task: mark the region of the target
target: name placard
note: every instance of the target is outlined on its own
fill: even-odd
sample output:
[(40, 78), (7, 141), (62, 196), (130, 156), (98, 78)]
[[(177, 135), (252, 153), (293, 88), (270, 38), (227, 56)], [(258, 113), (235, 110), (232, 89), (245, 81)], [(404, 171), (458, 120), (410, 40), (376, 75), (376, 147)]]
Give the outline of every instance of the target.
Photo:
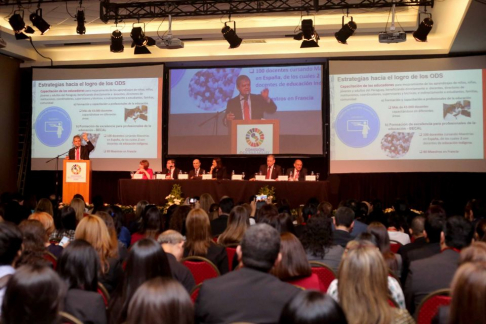
[(203, 174), (202, 176), (202, 180), (212, 180), (212, 174)]
[(143, 174), (137, 173), (139, 174), (134, 174), (133, 179), (143, 179)]
[(188, 178), (188, 174), (179, 174), (178, 177), (179, 180), (187, 180)]
[(279, 181), (288, 181), (289, 179), (290, 178), (286, 175), (279, 175), (278, 178)]
[(305, 177), (305, 181), (316, 181), (316, 176), (314, 175), (306, 175)]
[(231, 179), (234, 180), (243, 180), (242, 175), (240, 174), (233, 174)]
[(255, 178), (255, 180), (260, 181), (264, 181), (266, 180), (266, 176), (264, 175), (256, 175)]
[(166, 179), (166, 175), (164, 174), (156, 174), (156, 177), (155, 178), (160, 180), (164, 180)]

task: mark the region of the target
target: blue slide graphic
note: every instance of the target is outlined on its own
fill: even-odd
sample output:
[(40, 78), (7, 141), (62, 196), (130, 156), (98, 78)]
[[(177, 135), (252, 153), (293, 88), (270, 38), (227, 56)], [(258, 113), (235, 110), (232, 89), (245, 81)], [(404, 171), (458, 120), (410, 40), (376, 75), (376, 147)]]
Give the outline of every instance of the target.
[(359, 103), (354, 103), (347, 106), (339, 112), (335, 122), (335, 127), (338, 138), (346, 145), (353, 148), (360, 148), (365, 147), (372, 143), (375, 140), (379, 133), (380, 127), (380, 121), (378, 115), (370, 106)]
[(69, 115), (63, 108), (53, 106), (45, 109), (39, 114), (35, 122), (35, 129), (36, 135), (42, 144), (51, 147), (56, 147), (62, 145), (70, 137), (72, 129), (72, 123)]

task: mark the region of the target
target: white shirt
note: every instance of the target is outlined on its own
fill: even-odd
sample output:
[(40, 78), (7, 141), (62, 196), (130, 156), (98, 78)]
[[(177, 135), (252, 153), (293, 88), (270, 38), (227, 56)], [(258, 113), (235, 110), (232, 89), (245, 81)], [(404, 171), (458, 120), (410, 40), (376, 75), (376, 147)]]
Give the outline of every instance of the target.
[[(0, 266), (0, 278), (1, 278), (7, 275), (12, 275), (15, 273), (15, 269), (12, 267), (8, 265), (4, 265), (6, 266)], [(4, 287), (4, 288), (0, 290), (0, 305), (2, 304), (6, 289), (6, 287)], [(1, 313), (1, 307), (0, 309), (0, 315)]]
[(393, 240), (399, 242), (403, 245), (409, 244), (411, 242), (410, 239), (409, 235), (406, 234), (402, 232), (396, 231), (388, 231), (389, 236), (390, 240)]

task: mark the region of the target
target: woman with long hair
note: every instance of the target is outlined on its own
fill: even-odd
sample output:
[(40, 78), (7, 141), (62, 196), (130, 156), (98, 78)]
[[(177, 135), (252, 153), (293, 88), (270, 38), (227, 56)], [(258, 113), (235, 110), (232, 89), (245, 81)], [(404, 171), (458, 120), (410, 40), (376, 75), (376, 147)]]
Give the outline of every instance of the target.
[(401, 274), (402, 263), (402, 259), (400, 255), (392, 252), (390, 248), (390, 240), (388, 232), (386, 228), (382, 223), (376, 222), (372, 222), (369, 226), (368, 224), (367, 232), (375, 236), (377, 241), (377, 245), (384, 258), (388, 268), (392, 271), (395, 276), (399, 278)]
[(76, 212), (73, 207), (68, 206), (64, 206), (57, 214), (58, 223), (59, 225), (57, 229), (50, 235), (49, 240), (60, 242), (64, 237), (68, 237), (70, 241), (74, 240), (76, 225), (77, 224), (76, 219)]
[(120, 207), (115, 205), (111, 205), (104, 210), (112, 217), (114, 224), (118, 240), (123, 243), (127, 249), (130, 245), (131, 239), (131, 235), (128, 229), (124, 226), (125, 222), (125, 215)]
[(142, 238), (148, 238), (157, 239), (158, 235), (163, 232), (163, 220), (160, 211), (156, 206), (148, 205), (145, 211), (142, 216), (142, 222), (139, 231), (131, 236), (131, 245), (132, 245)]
[(91, 244), (97, 253), (100, 261), (100, 271), (99, 280), (106, 288), (110, 293), (116, 288), (118, 278), (122, 272), (120, 259), (119, 259), (117, 246), (113, 242), (111, 238), (107, 227), (104, 221), (100, 217), (93, 215), (88, 215), (81, 220), (76, 229), (75, 238), (84, 240)]
[(111, 216), (111, 215), (106, 212), (102, 211), (97, 211), (96, 216), (100, 217), (104, 221), (107, 228), (110, 236), (111, 244), (110, 244), (114, 249), (116, 246), (117, 252), (119, 257), (122, 261), (125, 260), (128, 254), (128, 250), (126, 246), (121, 242), (118, 240), (115, 225), (114, 220)]
[(138, 288), (129, 305), (127, 324), (151, 324), (155, 322), (162, 324), (190, 324), (194, 323), (194, 306), (188, 294), (180, 283), (173, 279), (157, 277), (146, 282)]
[[(338, 278), (333, 281), (329, 287), (327, 293), (337, 301), (339, 302), (346, 315), (349, 324), (378, 324), (415, 323), (410, 315), (404, 308), (404, 304), (403, 293), (398, 283), (395, 279), (388, 276), (388, 270), (384, 259), (382, 255), (375, 245), (368, 241), (350, 241), (347, 245), (338, 273)], [(388, 303), (388, 294), (399, 304), (400, 308), (394, 308)]]
[(67, 291), (64, 303), (64, 311), (74, 316), (83, 322), (98, 324), (105, 324), (107, 321), (106, 314), (106, 310), (103, 298), (97, 291), (98, 287), (98, 281), (99, 261), (97, 253), (89, 243), (83, 240), (75, 240), (67, 246), (58, 262), (57, 272), (67, 285)]
[(301, 237), (300, 238), (308, 259), (310, 261), (316, 261), (321, 262), (327, 265), (337, 272), (344, 250), (342, 246), (334, 244), (333, 243), (332, 220), (324, 216), (317, 216), (309, 218), (309, 219)]
[(186, 222), (187, 216), (192, 209), (190, 206), (186, 205), (179, 205), (181, 206), (177, 206), (170, 219), (169, 225), (169, 229), (177, 231), (183, 235), (183, 236), (186, 235)]
[(184, 257), (191, 256), (198, 256), (206, 258), (213, 262), (219, 270), (222, 275), (228, 272), (228, 262), (226, 250), (223, 246), (218, 245), (212, 241), (211, 228), (209, 218), (205, 211), (199, 208), (197, 208), (190, 211), (186, 221), (186, 240), (184, 252)]
[(239, 244), (246, 230), (250, 226), (249, 219), (249, 215), (248, 211), (245, 207), (241, 206), (235, 206), (231, 211), (228, 218), (228, 224), (226, 229), (218, 238), (217, 243), (224, 245), (235, 244)]
[(48, 213), (51, 217), (54, 215), (52, 202), (48, 199), (47, 198), (43, 198), (38, 201), (38, 202), (35, 209), (35, 212), (43, 212)]
[(209, 173), (212, 174), (212, 178), (215, 179), (219, 180), (226, 179), (228, 178), (227, 174), (226, 167), (223, 166), (221, 158), (217, 157), (212, 160), (212, 164)]
[(200, 197), (199, 202), (201, 210), (202, 208), (209, 216), (209, 210), (211, 205), (215, 203), (214, 199), (212, 197), (209, 193), (203, 193)]
[[(151, 279), (158, 277), (165, 277), (172, 278), (169, 262), (166, 254), (159, 244), (152, 239), (144, 238), (133, 245), (129, 253), (123, 278), (123, 282), (119, 286), (113, 298), (110, 302), (109, 309), (109, 322), (115, 324), (126, 322), (129, 305), (136, 291), (142, 284)], [(153, 321), (157, 321), (155, 318)]]
[(71, 200), (70, 206), (75, 210), (76, 218), (76, 222), (79, 223), (85, 215), (88, 215), (85, 213), (86, 207), (85, 203), (82, 199), (78, 198), (75, 198)]
[(36, 220), (25, 220), (20, 223), (19, 228), (22, 234), (23, 239), (22, 246), (22, 253), (16, 264), (17, 268), (26, 264), (48, 266), (49, 262), (44, 257), (48, 251), (46, 247), (48, 239), (47, 234), (42, 224)]

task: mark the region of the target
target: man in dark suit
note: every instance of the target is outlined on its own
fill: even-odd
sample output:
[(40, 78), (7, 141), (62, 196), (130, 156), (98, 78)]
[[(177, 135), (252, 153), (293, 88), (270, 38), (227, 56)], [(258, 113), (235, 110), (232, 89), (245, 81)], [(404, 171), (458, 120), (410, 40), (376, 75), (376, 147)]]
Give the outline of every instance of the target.
[(267, 157), (267, 161), (266, 165), (261, 165), (259, 169), (259, 173), (266, 176), (266, 179), (277, 179), (279, 175), (282, 175), (282, 168), (279, 166), (275, 164), (275, 159), (274, 155), (268, 155)]
[(203, 173), (204, 175), (205, 171), (205, 170), (200, 168), (201, 164), (200, 160), (199, 159), (195, 159), (194, 161), (193, 159), (193, 165), (194, 169), (192, 169), (189, 173), (189, 179), (201, 179)]
[(470, 222), (463, 217), (459, 216), (454, 216), (447, 219), (440, 238), (441, 252), (431, 257), (415, 261), (411, 263), (405, 289), (405, 293), (407, 308), (412, 315), (419, 304), (427, 295), (436, 290), (440, 289), (449, 288), (453, 277), (458, 265), (460, 250), (470, 244), (473, 238), (474, 230)]
[(175, 167), (176, 161), (173, 159), (169, 159), (166, 164), (166, 168), (163, 168), (162, 173), (166, 175), (166, 179), (170, 180), (173, 179), (178, 179), (178, 176), (181, 172), (181, 170)]
[(239, 322), (262, 323), (276, 323), (285, 304), (301, 290), (283, 281), (268, 273), (274, 265), (279, 263), (281, 259), (280, 248), (280, 236), (277, 230), (266, 224), (257, 224), (247, 229), (242, 240), (241, 245), (237, 247), (237, 255), (243, 266), (240, 270), (230, 272), (220, 277), (204, 281), (200, 290), (195, 306), (196, 323), (230, 323)]
[(261, 95), (251, 94), (251, 82), (248, 76), (244, 75), (240, 75), (236, 81), (236, 86), (239, 92), (239, 95), (229, 100), (227, 104), (226, 113), (223, 123), (226, 125), (227, 121), (234, 120), (258, 120), (264, 118), (264, 113), (273, 113), (277, 110), (277, 106), (269, 96), (269, 90), (267, 89), (262, 90)]
[(346, 247), (347, 243), (354, 239), (350, 234), (353, 228), (354, 224), (354, 219), (355, 215), (352, 209), (347, 207), (341, 207), (337, 209), (336, 214), (333, 220), (335, 226), (335, 230), (333, 232), (333, 244), (340, 245), (343, 247)]
[[(408, 253), (420, 248), (424, 247), (427, 243), (425, 235), (425, 231), (424, 227), (425, 221), (425, 217), (421, 216), (417, 216), (412, 220), (411, 227), (409, 230), (413, 238), (413, 242), (405, 245), (401, 246), (398, 251), (402, 258), (402, 276), (401, 274), (402, 284), (405, 284), (405, 279), (408, 273), (408, 267), (410, 263), (408, 257)], [(407, 264), (407, 266), (404, 265)]]
[(83, 133), (82, 136), (84, 140), (86, 143), (86, 145), (81, 145), (81, 138), (78, 134), (73, 137), (73, 145), (74, 147), (69, 150), (69, 153), (66, 159), (73, 160), (90, 160), (89, 155), (90, 153), (94, 148), (93, 144), (90, 142), (86, 133)]
[(234, 206), (234, 201), (233, 199), (228, 197), (229, 198), (224, 198), (220, 201), (219, 206), (219, 217), (211, 221), (210, 226), (211, 224), (211, 232), (213, 236), (217, 236), (223, 233), (226, 229), (228, 221), (229, 215)]
[(296, 159), (294, 163), (294, 168), (292, 168), (288, 169), (286, 173), (289, 177), (289, 181), (305, 181), (305, 177), (307, 174), (307, 169), (303, 167), (303, 163), (300, 159)]

